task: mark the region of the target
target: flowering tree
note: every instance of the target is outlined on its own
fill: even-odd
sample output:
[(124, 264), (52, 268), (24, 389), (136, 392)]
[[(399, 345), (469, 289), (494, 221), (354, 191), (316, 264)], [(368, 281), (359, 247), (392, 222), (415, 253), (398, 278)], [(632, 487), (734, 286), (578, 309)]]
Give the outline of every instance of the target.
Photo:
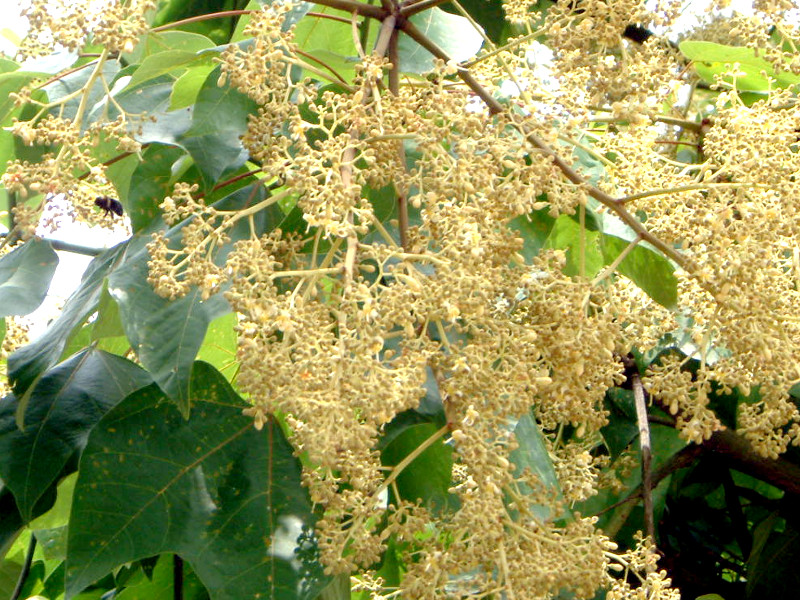
[(800, 494), (800, 415), (794, 387), (800, 380), (800, 184), (799, 32), (790, 2), (756, 2), (755, 17), (715, 15), (675, 42), (660, 34), (680, 15), (681, 2), (467, 0), (463, 2), (320, 0), (316, 4), (255, 2), (193, 13), (173, 2), (33, 0), (25, 12), (32, 28), (18, 56), (36, 61), (0, 61), (2, 185), (7, 225), (0, 261), (0, 317), (22, 317), (42, 302), (62, 245), (46, 239), (57, 205), (82, 221), (130, 226), (128, 240), (97, 255), (61, 314), (40, 338), (27, 343), (21, 319), (6, 319), (2, 354), (9, 376), (0, 410), (1, 544), (9, 570), (23, 570), (16, 594), (94, 598), (113, 588), (122, 597), (301, 598), (675, 598), (715, 592), (733, 597), (793, 597), (798, 534), (789, 502)]

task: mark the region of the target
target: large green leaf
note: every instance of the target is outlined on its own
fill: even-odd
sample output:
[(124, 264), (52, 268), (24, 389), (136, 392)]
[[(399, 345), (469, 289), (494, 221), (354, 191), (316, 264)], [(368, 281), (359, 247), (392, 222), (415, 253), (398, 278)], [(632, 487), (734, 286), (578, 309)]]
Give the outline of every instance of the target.
[(210, 39), (202, 35), (179, 31), (159, 33), (152, 33), (145, 36), (145, 43), (137, 45), (137, 51), (141, 50), (143, 59), (129, 81), (128, 86), (135, 87), (149, 80), (160, 76), (169, 74), (176, 77), (193, 63), (199, 61), (203, 62), (211, 60), (211, 56), (198, 54), (202, 51), (216, 46)]
[[(126, 583), (125, 589), (114, 596), (114, 600), (175, 600), (173, 569), (174, 555), (161, 554), (150, 577), (141, 571), (130, 581)], [(209, 597), (195, 574), (190, 571), (184, 576), (181, 600), (204, 600)]]
[[(447, 492), (452, 483), (452, 448), (444, 444), (440, 439), (415, 458), (403, 471), (396, 480), (398, 490), (403, 499), (413, 502), (421, 500), (423, 505), (437, 512), (457, 503), (457, 499)], [(422, 423), (408, 427), (388, 444), (382, 452), (382, 464), (389, 466), (395, 466), (430, 437), (440, 428), (432, 423)]]
[(127, 64), (141, 64), (150, 56), (167, 51), (174, 50), (195, 53), (215, 45), (208, 37), (195, 33), (177, 30), (169, 30), (157, 32), (151, 31), (144, 34), (132, 52), (122, 54), (123, 58)]
[(229, 381), (233, 381), (238, 372), (237, 352), (238, 338), (235, 329), (238, 316), (234, 313), (228, 313), (217, 318), (210, 323), (204, 340), (197, 354), (197, 359), (209, 363), (223, 373)]
[(202, 172), (207, 183), (211, 184), (217, 181), (224, 172), (237, 168), (244, 164), (248, 157), (247, 151), (242, 144), (241, 137), (247, 129), (249, 115), (254, 114), (257, 109), (256, 103), (248, 97), (230, 86), (220, 88), (217, 84), (220, 73), (219, 69), (215, 69), (208, 76), (196, 99), (191, 128), (180, 140), (181, 145), (187, 149)]
[[(350, 25), (333, 19), (324, 18), (316, 15), (330, 15), (349, 18), (348, 13), (323, 6), (313, 4), (313, 15), (302, 18), (295, 28), (293, 37), (295, 42), (303, 51), (312, 53), (321, 50), (343, 57), (349, 57), (353, 62), (358, 55), (353, 39)], [(371, 32), (373, 41), (376, 32)]]
[(522, 254), (529, 263), (533, 257), (537, 256), (541, 249), (546, 243), (555, 223), (555, 219), (549, 213), (547, 209), (543, 209), (515, 218), (510, 222), (510, 226), (520, 233), (523, 243)]
[(35, 310), (44, 300), (59, 259), (48, 241), (35, 238), (0, 258), (0, 318), (15, 315), (25, 315)]
[(51, 324), (43, 335), (30, 344), (22, 347), (8, 357), (8, 374), (16, 395), (22, 396), (33, 381), (46, 370), (58, 362), (69, 338), (75, 329), (83, 324), (87, 317), (95, 311), (104, 288), (104, 279), (113, 268), (122, 253), (124, 245), (120, 245), (103, 253), (92, 261), (83, 276), (80, 286), (67, 300), (58, 319)]
[[(481, 48), (483, 41), (482, 33), (475, 29), (465, 17), (445, 12), (438, 7), (434, 7), (412, 16), (410, 20), (421, 32), (432, 40), (454, 61), (461, 62), (469, 59), (475, 56)], [(398, 52), (401, 72), (424, 73), (434, 69), (434, 58), (432, 54), (407, 36), (401, 35), (398, 44)]]
[(129, 116), (128, 122), (130, 132), (142, 143), (150, 143), (159, 142), (164, 144), (179, 145), (178, 139), (192, 126), (192, 108), (183, 108), (179, 110), (170, 111), (170, 98), (174, 81), (170, 76), (162, 76), (150, 80), (139, 86), (126, 88), (115, 94), (115, 103), (108, 104), (107, 99), (94, 106), (93, 115), (100, 115), (108, 113), (110, 119), (116, 118), (119, 113), (117, 104), (123, 108)]
[(146, 238), (135, 238), (131, 247), (132, 256), (125, 261), (125, 268), (116, 271), (109, 277), (109, 292), (119, 305), (121, 320), (131, 346), (144, 366), (148, 369), (163, 390), (177, 401), (184, 414), (188, 414), (190, 403), (188, 381), (191, 365), (204, 338), (209, 322), (229, 309), (223, 298), (218, 295), (207, 301), (202, 300), (200, 291), (195, 288), (184, 296), (172, 301), (158, 296), (146, 281), (148, 273)]
[(218, 44), (227, 41), (237, 18), (236, 16), (226, 17), (219, 15), (213, 19), (193, 19), (192, 17), (241, 8), (239, 0), (194, 0), (190, 2), (183, 0), (163, 0), (158, 3), (158, 10), (151, 25), (155, 26), (164, 25), (183, 20), (189, 20), (181, 25), (181, 29), (194, 32), (208, 37)]
[(204, 363), (196, 363), (192, 376), (194, 412), (189, 420), (184, 420), (169, 399), (154, 385), (136, 392), (112, 409), (93, 430), (82, 458), (70, 522), (66, 578), (68, 599), (122, 563), (165, 552), (175, 552), (188, 561), (214, 600), (237, 600), (260, 597), (291, 600), (313, 598), (325, 583), (316, 555), (309, 501), (300, 481), (300, 466), (278, 425), (270, 420), (261, 432), (254, 429), (252, 419), (241, 414), (244, 404), (219, 373)]
[[(194, 62), (209, 62), (212, 57), (180, 50), (169, 50), (147, 57), (133, 75), (127, 85), (134, 87), (152, 79), (165, 75), (169, 75), (176, 79)], [(209, 42), (209, 47), (214, 46)]]
[(174, 110), (187, 107), (194, 104), (200, 91), (211, 72), (215, 69), (215, 65), (210, 59), (210, 54), (208, 62), (194, 63), (176, 80), (171, 93), (170, 99), (169, 110)]
[[(549, 493), (555, 492), (557, 497), (561, 498), (561, 490), (553, 464), (552, 460), (545, 446), (541, 430), (531, 415), (527, 414), (520, 418), (515, 427), (514, 432), (518, 447), (510, 453), (510, 459), (515, 468), (515, 476), (520, 476), (525, 470), (529, 470)], [(529, 508), (533, 514), (543, 521), (552, 518), (550, 506), (540, 505), (531, 505)], [(523, 490), (528, 493), (542, 491), (540, 490), (529, 490), (526, 485)]]
[(151, 379), (145, 371), (126, 359), (90, 348), (52, 369), (40, 379), (32, 393), (25, 412), (24, 430), (17, 429), (16, 420), (17, 403), (13, 397), (7, 397), (0, 405), (0, 476), (14, 494), (20, 511), (26, 521), (32, 519), (34, 507), (44, 493), (62, 474), (69, 460), (80, 454), (91, 429), (110, 408), (131, 392), (150, 383)]
[[(546, 248), (566, 250), (566, 264), (563, 272), (571, 277), (582, 274), (587, 277), (592, 277), (600, 271), (604, 264), (604, 260), (600, 249), (599, 240), (600, 234), (587, 228), (581, 228), (580, 224), (567, 215), (561, 215), (554, 223), (546, 242)], [(584, 273), (581, 273), (581, 247), (583, 239), (583, 255)]]
[[(13, 494), (7, 486), (0, 482), (0, 556), (5, 556), (17, 537), (24, 525), (24, 521), (17, 507)], [(0, 400), (1, 404), (6, 400)]]
[[(37, 79), (48, 76), (43, 72), (38, 72), (16, 70), (9, 72), (3, 72), (0, 76), (0, 120), (5, 120), (6, 116), (14, 110), (15, 104), (14, 98), (9, 95), (13, 92), (17, 92)], [(5, 165), (2, 165), (4, 170)]]
[[(120, 61), (110, 60), (103, 64), (100, 76), (94, 79), (94, 67), (90, 65), (76, 70), (54, 80), (43, 88), (47, 94), (50, 101), (54, 103), (65, 100), (63, 105), (59, 106), (59, 116), (68, 119), (74, 120), (80, 107), (84, 101), (81, 91), (92, 81), (88, 101), (84, 106), (106, 105), (102, 100), (107, 94), (107, 86), (110, 87), (113, 79), (120, 71)], [(95, 110), (92, 114), (91, 118), (83, 123), (84, 127), (103, 116), (102, 111)]]
[[(185, 297), (169, 300), (158, 296), (146, 282), (150, 257), (146, 247), (151, 237), (138, 233), (127, 246), (122, 268), (116, 270), (109, 278), (109, 293), (117, 301), (124, 330), (140, 361), (152, 374), (155, 380), (168, 395), (177, 401), (184, 414), (188, 414), (190, 403), (188, 383), (192, 364), (203, 341), (210, 321), (231, 310), (220, 293), (204, 301), (199, 290), (193, 288)], [(268, 193), (260, 183), (238, 190), (214, 205), (219, 209), (232, 210), (250, 206), (266, 198)], [(278, 205), (274, 204), (254, 216), (255, 236), (276, 228), (285, 218)], [(250, 235), (249, 224), (243, 219), (228, 233), (231, 241), (220, 249), (216, 259), (221, 263), (234, 242)], [(166, 237), (173, 243), (177, 243), (187, 222), (183, 221), (166, 232)]]
[(172, 193), (174, 181), (173, 167), (180, 158), (186, 155), (185, 150), (177, 146), (158, 144), (151, 144), (144, 152), (142, 161), (138, 163), (130, 178), (130, 186), (128, 192), (128, 213), (134, 231), (140, 231), (151, 225), (160, 212), (158, 207), (165, 197)]
[(36, 537), (45, 560), (52, 561), (64, 561), (66, 557), (66, 537), (75, 484), (77, 479), (77, 471), (61, 479), (57, 486), (57, 495), (55, 503), (49, 511), (30, 522), (29, 526)]
[[(649, 244), (640, 241), (617, 267), (617, 271), (631, 280), (654, 300), (666, 308), (674, 308), (677, 303), (677, 280), (674, 274), (674, 268), (670, 261)], [(603, 234), (600, 239), (600, 245), (606, 264), (612, 263), (638, 235), (618, 218), (604, 213), (600, 218), (600, 224)]]
[(796, 86), (800, 81), (800, 76), (794, 74), (789, 70), (776, 70), (772, 63), (759, 56), (757, 49), (738, 46), (729, 46), (707, 41), (697, 41), (687, 40), (679, 44), (680, 50), (693, 64), (699, 76), (709, 83), (716, 83), (716, 76), (723, 76), (725, 81), (734, 82), (732, 73), (736, 64), (735, 86), (737, 90), (766, 93), (776, 87), (785, 88)]
[(788, 522), (783, 531), (776, 530), (776, 519), (769, 518), (756, 528), (754, 538), (754, 546), (747, 563), (747, 599), (755, 599), (766, 598), (778, 600), (788, 600), (797, 598), (797, 591), (800, 586), (800, 571), (797, 567), (800, 556), (800, 532), (794, 523)]

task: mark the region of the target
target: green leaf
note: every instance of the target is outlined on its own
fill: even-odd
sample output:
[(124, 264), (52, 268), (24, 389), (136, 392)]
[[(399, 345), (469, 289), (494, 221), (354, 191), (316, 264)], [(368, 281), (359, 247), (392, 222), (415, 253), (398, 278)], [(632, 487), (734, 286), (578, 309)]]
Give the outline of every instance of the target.
[[(139, 571), (138, 576), (127, 582), (124, 590), (114, 596), (114, 600), (171, 600), (175, 598), (173, 586), (173, 564), (176, 556), (168, 554), (163, 554), (158, 557), (156, 565), (150, 577)], [(207, 598), (207, 593), (193, 571), (184, 568), (184, 576), (181, 600), (187, 600)]]
[[(647, 242), (639, 242), (628, 254), (618, 266), (616, 271), (630, 279), (654, 300), (666, 308), (674, 308), (677, 303), (677, 280), (674, 275), (674, 267), (671, 262)], [(605, 264), (610, 264), (639, 236), (630, 227), (617, 217), (606, 212), (600, 213), (592, 209), (595, 221), (603, 235), (599, 241)]]
[[(13, 592), (15, 588), (16, 582), (22, 570), (22, 565), (14, 561), (4, 560), (0, 562), (0, 593), (4, 597), (13, 597)], [(28, 597), (26, 593), (24, 597)]]
[[(176, 79), (190, 66), (195, 62), (211, 63), (211, 56), (198, 54), (194, 51), (174, 50), (167, 50), (147, 57), (134, 73), (128, 83), (131, 88), (163, 75), (168, 75)], [(214, 47), (209, 39), (207, 48)]]
[[(20, 532), (24, 526), (24, 522), (19, 512), (13, 495), (8, 487), (0, 482), (0, 557), (5, 556), (17, 538)], [(4, 403), (7, 400), (3, 399), (0, 403)]]
[(616, 459), (636, 438), (639, 433), (636, 416), (633, 391), (617, 387), (607, 390), (606, 401), (606, 407), (609, 412), (609, 422), (600, 430), (612, 460)]
[[(445, 12), (437, 7), (413, 15), (410, 20), (420, 32), (433, 41), (454, 61), (458, 63), (469, 59), (475, 56), (481, 48), (483, 41), (482, 36), (465, 17)], [(415, 73), (426, 73), (434, 68), (434, 58), (432, 54), (407, 36), (401, 35), (398, 44), (400, 71)]]
[(598, 273), (604, 265), (604, 261), (599, 244), (600, 233), (586, 228), (582, 230), (580, 224), (569, 216), (561, 215), (555, 222), (547, 239), (545, 247), (555, 249), (565, 249), (567, 261), (564, 270), (565, 275), (574, 276), (581, 274), (581, 237), (583, 237), (584, 245), (585, 277), (592, 277)]
[[(294, 42), (306, 52), (314, 52), (323, 50), (342, 57), (349, 57), (353, 62), (359, 56), (354, 44), (350, 25), (334, 20), (316, 16), (316, 14), (332, 15), (349, 19), (350, 15), (345, 12), (316, 4), (311, 8), (315, 14), (302, 19), (297, 25), (294, 31)], [(377, 29), (374, 25), (371, 27), (369, 43), (374, 41)]]
[(137, 239), (138, 250), (136, 260), (126, 261), (126, 268), (115, 271), (109, 279), (109, 292), (119, 305), (121, 319), (131, 346), (143, 364), (166, 393), (175, 398), (184, 414), (188, 415), (190, 404), (188, 384), (188, 375), (209, 323), (220, 313), (229, 310), (221, 296), (214, 297), (212, 302), (204, 302), (198, 289), (193, 290), (183, 297), (172, 301), (158, 296), (146, 281), (148, 270), (144, 245), (146, 239)]
[(538, 255), (541, 249), (546, 243), (555, 223), (556, 219), (550, 216), (547, 209), (542, 209), (529, 214), (520, 216), (514, 219), (510, 222), (510, 226), (518, 232), (523, 240), (523, 245), (522, 254), (529, 264), (531, 259)]
[[(396, 480), (398, 490), (402, 498), (414, 502), (421, 499), (422, 505), (436, 512), (444, 510), (457, 504), (457, 499), (447, 492), (452, 483), (452, 448), (439, 439), (413, 460), (402, 472)], [(381, 456), (383, 465), (396, 466), (424, 442), (436, 433), (439, 427), (432, 423), (423, 423), (408, 427), (393, 439), (384, 449)]]
[(60, 481), (57, 487), (57, 495), (55, 504), (49, 511), (33, 520), (30, 524), (30, 528), (34, 533), (41, 548), (44, 558), (49, 561), (65, 561), (66, 555), (67, 529), (77, 475), (77, 473), (72, 473)]
[[(692, 61), (699, 76), (709, 83), (715, 83), (715, 75), (724, 75), (725, 81), (734, 82), (736, 90), (767, 93), (776, 86), (783, 89), (795, 86), (800, 82), (800, 75), (796, 75), (787, 70), (776, 70), (771, 62), (759, 57), (756, 49), (745, 47), (724, 45), (706, 41), (684, 41), (679, 44), (679, 48), (686, 58)], [(734, 78), (732, 74), (734, 65), (737, 65), (736, 71), (741, 74)]]
[[(5, 121), (6, 117), (14, 110), (15, 106), (14, 99), (9, 94), (17, 92), (29, 84), (38, 79), (48, 77), (47, 73), (16, 70), (11, 72), (5, 72), (0, 75), (0, 120)], [(3, 164), (3, 171), (6, 166)]]
[(124, 331), (120, 320), (118, 306), (105, 288), (101, 296), (97, 312), (97, 316), (93, 324), (90, 325), (90, 339), (92, 342), (100, 340), (104, 338), (124, 336)]
[[(510, 462), (515, 466), (514, 476), (519, 477), (526, 468), (532, 472), (549, 492), (555, 491), (558, 497), (561, 498), (561, 490), (553, 464), (544, 442), (540, 428), (534, 419), (529, 415), (523, 415), (516, 424), (514, 431), (518, 447), (509, 454)], [(544, 521), (553, 517), (550, 506), (538, 505), (530, 505), (530, 510), (535, 516)], [(523, 485), (523, 492), (530, 493), (539, 490), (529, 490), (527, 485)]]
[(241, 141), (241, 136), (246, 132), (249, 116), (257, 111), (257, 104), (248, 97), (230, 86), (221, 88), (216, 84), (220, 73), (219, 69), (215, 69), (207, 78), (198, 95), (194, 108), (191, 128), (180, 140), (181, 145), (187, 149), (202, 172), (207, 184), (215, 183), (224, 172), (240, 167), (248, 159), (248, 154)]
[(773, 527), (774, 520), (768, 519), (756, 528), (752, 553), (747, 562), (747, 583), (746, 588), (747, 598), (791, 599), (797, 597), (797, 591), (800, 586), (800, 571), (797, 567), (800, 557), (800, 531), (792, 523), (787, 521), (784, 531), (778, 531)]
[[(173, 111), (169, 109), (173, 83), (173, 79), (167, 75), (151, 80), (139, 86), (126, 88), (115, 95), (113, 100), (128, 113), (129, 130), (140, 143), (159, 143), (173, 145), (179, 145), (178, 139), (192, 126), (192, 112), (189, 107)], [(120, 111), (115, 104), (107, 105), (108, 98), (93, 108), (93, 113), (103, 114), (107, 112), (110, 120), (116, 118)]]
[(27, 406), (24, 429), (18, 429), (16, 423), (17, 402), (11, 397), (6, 398), (0, 406), (0, 476), (13, 493), (22, 516), (27, 521), (33, 517), (34, 507), (44, 493), (62, 474), (69, 460), (79, 455), (85, 444), (90, 430), (109, 409), (132, 391), (150, 383), (151, 379), (142, 369), (126, 359), (94, 349), (89, 349), (54, 368), (41, 378), (33, 391)]
[(58, 362), (67, 343), (74, 330), (82, 325), (88, 316), (95, 311), (104, 288), (104, 279), (112, 269), (122, 253), (124, 245), (120, 245), (101, 254), (90, 263), (83, 276), (80, 286), (67, 300), (58, 319), (51, 324), (44, 334), (31, 343), (16, 350), (8, 359), (8, 374), (15, 393), (22, 397), (32, 382), (49, 368)]
[(15, 315), (25, 315), (34, 311), (42, 302), (46, 296), (49, 286), (58, 263), (58, 257), (49, 242), (35, 238), (0, 258), (0, 318)]
[(66, 576), (67, 599), (115, 568), (129, 561), (166, 552), (176, 553), (188, 561), (214, 600), (266, 597), (280, 599), (312, 599), (325, 584), (311, 532), (313, 524), (308, 498), (300, 482), (300, 466), (278, 425), (270, 420), (262, 431), (254, 429), (252, 419), (241, 414), (244, 404), (219, 373), (205, 363), (197, 363), (191, 377), (195, 408), (191, 419), (184, 420), (171, 402), (154, 385), (134, 393), (108, 413), (94, 429), (82, 458), (70, 522)]
[(238, 371), (237, 353), (238, 339), (235, 329), (238, 317), (232, 312), (215, 319), (210, 323), (204, 340), (197, 354), (197, 359), (209, 363), (225, 375), (227, 380), (231, 383)]
[(128, 193), (128, 212), (134, 232), (141, 231), (152, 225), (154, 220), (160, 213), (159, 206), (165, 197), (172, 193), (174, 181), (173, 167), (177, 161), (186, 155), (186, 151), (177, 146), (158, 144), (152, 144), (143, 152), (143, 160), (138, 163), (130, 178), (130, 187)]
[(187, 107), (194, 104), (200, 91), (209, 75), (215, 68), (215, 64), (211, 61), (198, 64), (193, 64), (176, 80), (171, 93), (170, 99), (169, 110), (171, 111)]
[(121, 55), (128, 64), (141, 64), (150, 56), (172, 50), (195, 53), (214, 46), (214, 42), (206, 36), (186, 31), (173, 30), (169, 31), (157, 32), (149, 31), (143, 35), (133, 52)]
[[(172, 301), (158, 296), (146, 282), (150, 257), (145, 245), (151, 240), (149, 235), (137, 234), (128, 244), (123, 265), (111, 274), (109, 280), (109, 292), (119, 305), (121, 320), (127, 336), (140, 361), (151, 373), (164, 392), (177, 401), (183, 413), (187, 415), (190, 408), (188, 383), (192, 364), (203, 341), (210, 322), (230, 310), (222, 294), (217, 294), (204, 301), (199, 290), (193, 288), (186, 296)], [(259, 182), (236, 191), (214, 205), (217, 209), (234, 210), (250, 206), (266, 198), (268, 193)], [(276, 228), (285, 218), (280, 208), (273, 204), (254, 216), (255, 236)], [(252, 234), (248, 223), (243, 219), (229, 232), (230, 242), (220, 249), (216, 259), (221, 263), (235, 242)], [(187, 220), (177, 224), (166, 233), (166, 237), (173, 242), (179, 240)]]
[[(120, 71), (120, 61), (110, 60), (103, 64), (101, 76), (93, 80), (94, 70), (91, 66), (82, 68), (54, 80), (43, 88), (51, 102), (56, 103), (70, 96), (59, 109), (59, 116), (66, 119), (74, 120), (84, 100), (83, 92), (91, 81), (91, 87), (86, 106), (92, 106), (99, 105), (106, 106), (107, 82), (111, 82)], [(84, 129), (90, 124), (104, 117), (102, 111), (95, 109), (90, 113), (90, 117), (83, 124)]]
[[(663, 255), (640, 242), (622, 261), (617, 267), (617, 271), (631, 280), (649, 296), (658, 303), (667, 308), (675, 308), (677, 304), (677, 282), (672, 265)], [(599, 241), (606, 264), (611, 264), (626, 248), (630, 243), (619, 237), (604, 234)]]

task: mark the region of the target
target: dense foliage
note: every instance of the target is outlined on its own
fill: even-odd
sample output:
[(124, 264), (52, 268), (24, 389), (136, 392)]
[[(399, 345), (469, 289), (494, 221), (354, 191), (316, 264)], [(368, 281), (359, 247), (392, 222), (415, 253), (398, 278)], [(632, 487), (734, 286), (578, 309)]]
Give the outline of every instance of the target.
[[(719, 12), (681, 32), (673, 26), (683, 8), (678, 0), (530, 0), (249, 2), (32, 0), (25, 13), (32, 27), (15, 60), (0, 58), (0, 209), (7, 228), (0, 251), (0, 329), (6, 377), (0, 409), (0, 588), (15, 598), (422, 598), (650, 598), (793, 598), (798, 585), (800, 464), (800, 193), (798, 9), (790, 2), (757, 2), (753, 17)], [(27, 341), (25, 318), (43, 301), (64, 244), (48, 239), (65, 215), (84, 222), (130, 229), (123, 243), (97, 254), (60, 314), (40, 337)]]

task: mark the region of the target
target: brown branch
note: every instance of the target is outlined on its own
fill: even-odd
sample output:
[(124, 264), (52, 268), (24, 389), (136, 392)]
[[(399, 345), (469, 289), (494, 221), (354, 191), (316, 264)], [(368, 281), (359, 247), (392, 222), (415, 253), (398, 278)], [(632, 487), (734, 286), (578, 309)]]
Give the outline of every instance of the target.
[[(350, 88), (349, 83), (332, 67), (320, 59), (298, 48), (293, 51), (310, 61), (315, 62), (327, 70), (346, 87)], [(348, 25), (350, 22), (348, 19), (347, 21)]]
[[(622, 203), (602, 190), (591, 185), (576, 171), (552, 148), (532, 132), (526, 131), (523, 123), (521, 130), (528, 142), (554, 163), (569, 181), (579, 187), (613, 212), (637, 234), (683, 268), (688, 270), (688, 260), (674, 248), (652, 234), (640, 223), (636, 217), (627, 211)], [(488, 107), (490, 114), (497, 114), (505, 111), (503, 105), (496, 99), (465, 69), (458, 69), (458, 75), (462, 80)], [(446, 62), (451, 62), (449, 56), (410, 22), (406, 20), (401, 22), (400, 27), (406, 34), (436, 57)]]
[(34, 89), (39, 90), (54, 82), (58, 81), (64, 77), (71, 74), (81, 70), (87, 67), (93, 66), (98, 60), (93, 60), (78, 66), (71, 68), (59, 73), (46, 81), (36, 86)]
[(199, 15), (170, 23), (156, 27), (150, 30), (152, 32), (159, 32), (169, 30), (182, 25), (211, 20), (217, 18), (222, 18), (250, 14), (257, 11), (242, 9), (244, 10), (233, 10), (221, 11), (214, 13)]
[[(124, 152), (108, 160), (101, 163), (100, 164), (107, 167), (134, 154), (133, 152)], [(76, 178), (79, 180), (82, 180), (88, 177), (91, 173), (91, 171), (87, 171)], [(146, 148), (150, 143), (141, 144), (141, 148)]]
[[(661, 481), (676, 471), (689, 466), (695, 462), (702, 453), (702, 447), (693, 444), (685, 447), (673, 455), (659, 468), (652, 472), (651, 481), (651, 489), (657, 487)], [(642, 494), (642, 485), (640, 484), (625, 497), (595, 513), (595, 516), (599, 516), (623, 504), (639, 499)]]
[(350, 13), (355, 13), (359, 15), (376, 19), (383, 21), (389, 13), (386, 9), (354, 0), (315, 0), (316, 4), (344, 11)]
[(800, 498), (800, 467), (784, 458), (770, 459), (758, 454), (744, 437), (728, 429), (716, 432), (701, 446), (706, 450), (725, 458), (730, 467), (761, 480), (781, 489), (786, 493)]
[[(400, 62), (398, 47), (399, 35), (399, 30), (395, 28), (389, 41), (388, 56), (391, 63), (392, 67), (389, 73), (389, 88), (391, 93), (395, 96), (399, 96)], [(401, 189), (395, 184), (397, 194), (398, 226), (401, 247), (408, 252), (408, 233), (409, 223), (408, 212), (407, 191)], [(406, 166), (406, 156), (404, 144), (402, 140), (397, 140), (397, 146), (398, 158), (404, 169)]]
[(645, 534), (650, 538), (651, 543), (655, 544), (655, 534), (652, 493), (652, 462), (650, 432), (643, 386), (638, 371), (632, 373), (631, 379), (634, 395), (634, 401), (636, 410), (641, 454), (641, 471), (642, 475), (641, 494), (643, 499)]
[(350, 25), (352, 19), (343, 16), (317, 12), (307, 12), (305, 16), (310, 16), (323, 19), (327, 19), (345, 23)]
[[(730, 430), (723, 430), (714, 433), (709, 440), (700, 445), (690, 444), (670, 457), (664, 464), (652, 473), (652, 489), (658, 486), (661, 481), (676, 471), (691, 466), (705, 454), (713, 453), (729, 468), (734, 469), (777, 487), (785, 492), (784, 499), (795, 504), (800, 497), (800, 467), (784, 458), (768, 459), (756, 453), (748, 441), (742, 436)], [(640, 484), (625, 497), (597, 512), (594, 516), (599, 516), (622, 505), (632, 502), (642, 497), (643, 486)], [(654, 421), (652, 414), (648, 420)]]
[(423, 11), (449, 2), (451, 0), (422, 0), (413, 4), (403, 6), (400, 10), (400, 15), (407, 18)]

